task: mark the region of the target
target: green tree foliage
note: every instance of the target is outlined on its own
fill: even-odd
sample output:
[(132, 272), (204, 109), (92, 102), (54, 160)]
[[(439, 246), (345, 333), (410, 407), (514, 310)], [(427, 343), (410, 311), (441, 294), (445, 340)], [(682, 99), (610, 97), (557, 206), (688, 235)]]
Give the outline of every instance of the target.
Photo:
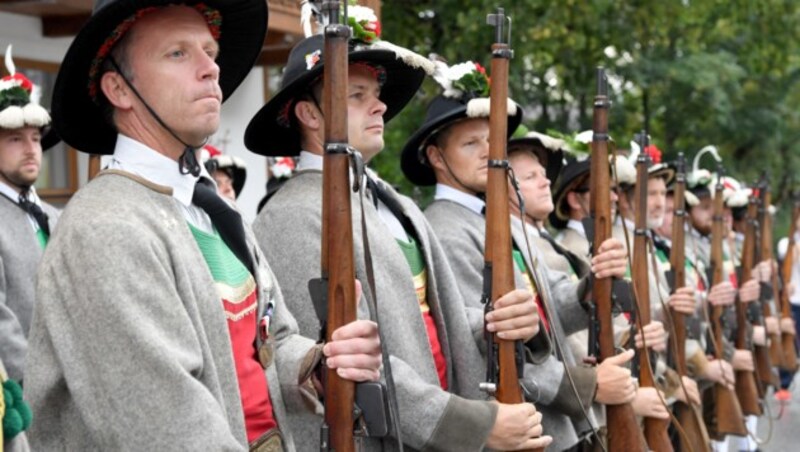
[[(703, 145), (714, 144), (721, 150), (728, 172), (750, 182), (764, 170), (769, 172), (777, 200), (785, 198), (800, 182), (793, 180), (800, 167), (800, 2), (789, 0), (698, 0), (648, 1), (518, 0), (506, 3), (506, 13), (513, 18), (512, 45), (515, 52), (510, 71), (511, 94), (526, 110), (525, 124), (535, 130), (555, 129), (570, 133), (590, 128), (596, 65), (604, 65), (611, 75), (612, 97), (611, 132), (623, 149), (635, 132), (645, 127), (669, 160), (682, 150), (690, 159)], [(405, 0), (383, 2), (383, 37), (425, 55), (435, 53), (454, 63), (471, 59), (489, 67), (493, 32), (484, 19), (498, 4), (496, 0)], [(418, 98), (388, 126), (386, 150), (374, 162), (383, 176), (409, 194), (412, 190), (399, 169), (399, 154), (405, 141), (423, 121), (426, 103), (438, 93), (437, 84), (428, 80)]]

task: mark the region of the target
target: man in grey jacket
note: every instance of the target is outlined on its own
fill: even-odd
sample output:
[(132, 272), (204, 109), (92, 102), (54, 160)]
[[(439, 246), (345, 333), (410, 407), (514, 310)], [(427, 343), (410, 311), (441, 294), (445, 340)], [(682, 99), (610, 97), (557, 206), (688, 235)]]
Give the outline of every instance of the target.
[[(488, 109), (478, 108), (489, 101), (478, 93), (461, 93), (461, 96), (443, 95), (436, 97), (429, 106), (425, 122), (411, 138), (403, 149), (403, 171), (412, 182), (423, 185), (437, 183), (436, 200), (426, 209), (425, 214), (439, 237), (459, 282), (459, 288), (468, 307), (481, 308), (484, 258), (485, 219), (481, 212), (485, 202), (477, 196), (486, 190), (488, 143)], [(543, 412), (543, 426), (546, 433), (554, 437), (553, 450), (566, 450), (577, 445), (579, 439), (572, 424), (571, 416), (580, 421), (594, 397), (597, 381), (594, 369), (571, 366), (570, 371), (578, 388), (573, 388), (562, 363), (554, 354), (547, 353), (542, 359), (526, 367), (523, 381), (531, 400), (538, 404)], [(516, 270), (517, 286), (546, 297), (552, 294), (565, 302), (559, 306), (560, 319), (550, 319), (542, 309), (541, 296), (536, 296), (545, 330), (563, 340), (566, 326), (571, 329), (580, 328), (581, 321), (588, 321), (579, 303), (577, 286), (565, 277), (552, 280), (557, 285), (533, 292), (532, 288), (542, 281), (551, 282), (546, 271), (535, 275), (544, 277), (529, 285), (524, 282), (528, 272)], [(600, 265), (604, 270), (599, 276), (604, 277), (625, 271), (621, 247), (608, 243), (601, 250)], [(629, 375), (622, 375), (616, 397), (628, 402), (635, 388)], [(509, 130), (514, 130), (521, 120), (521, 109), (512, 107), (508, 112)], [(548, 342), (547, 333), (539, 333), (539, 341)], [(479, 71), (467, 76), (479, 76)], [(521, 251), (525, 244), (517, 243)], [(536, 348), (541, 344), (528, 344)], [(604, 386), (602, 394), (608, 394)]]
[[(399, 408), (399, 424), (407, 450), (480, 450), (484, 447), (503, 450), (515, 450), (546, 446), (551, 438), (541, 436), (541, 416), (531, 404), (507, 405), (487, 402), (478, 388), (486, 369), (478, 344), (483, 342), (483, 311), (465, 311), (456, 283), (436, 237), (418, 207), (371, 173), (364, 204), (360, 205), (358, 193), (351, 196), (357, 279), (368, 281), (362, 232), (368, 239), (375, 280), (375, 296), (385, 345), (393, 370)], [(275, 271), (278, 280), (289, 296), (303, 335), (317, 339), (321, 328), (307, 289), (309, 280), (319, 277), (324, 127), (324, 113), (320, 107), (325, 56), (321, 35), (303, 39), (291, 52), (279, 92), (256, 114), (248, 127), (244, 141), (250, 150), (263, 155), (300, 155), (296, 174), (274, 195), (255, 221), (254, 230), (269, 259), (286, 263)], [(413, 98), (431, 63), (419, 55), (380, 40), (362, 41), (357, 36), (351, 42), (347, 105), (349, 144), (368, 161), (383, 149), (383, 126)], [(491, 325), (514, 339), (532, 337), (538, 323), (531, 297), (517, 290), (504, 297), (509, 309), (496, 311)], [(295, 419), (307, 438), (301, 449), (313, 446), (320, 424), (306, 416)], [(392, 449), (393, 442), (368, 439), (367, 450)], [(367, 231), (362, 231), (362, 215)]]
[[(50, 124), (50, 116), (44, 108), (31, 101), (32, 83), (22, 74), (16, 73), (12, 63), (8, 70), (12, 74), (0, 79), (0, 156), (0, 359), (5, 365), (9, 378), (22, 383), (25, 356), (28, 344), (27, 340), (35, 298), (35, 277), (38, 264), (58, 216), (56, 209), (39, 198), (33, 185), (38, 178), (42, 159), (44, 129)], [(49, 140), (46, 145), (56, 144)]]
[(38, 295), (31, 332), (25, 391), (35, 415), (30, 437), (35, 450), (296, 450), (284, 401), (303, 387), (313, 393), (309, 380), (323, 354), (341, 376), (355, 381), (378, 379), (381, 352), (375, 323), (356, 321), (336, 330), (335, 339), (322, 350), (300, 335), (264, 256), (236, 210), (216, 194), (213, 182), (196, 159), (195, 150), (218, 128), (221, 104), (247, 75), (262, 46), (267, 21), (267, 5), (260, 0), (210, 1), (200, 4), (123, 0), (99, 2), (91, 19), (74, 40), (61, 67), (54, 93), (54, 123), (65, 142), (85, 152), (112, 154), (110, 166), (72, 199), (44, 256), (39, 275)]

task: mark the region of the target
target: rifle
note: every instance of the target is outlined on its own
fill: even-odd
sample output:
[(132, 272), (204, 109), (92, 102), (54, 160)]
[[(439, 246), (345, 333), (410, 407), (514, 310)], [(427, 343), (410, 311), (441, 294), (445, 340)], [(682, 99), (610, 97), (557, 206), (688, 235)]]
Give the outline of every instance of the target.
[[(495, 28), (495, 41), (492, 45), (492, 58), (491, 67), (489, 155), (486, 195), (486, 221), (484, 285), (486, 294), (490, 294), (490, 302), (486, 303), (487, 311), (491, 310), (494, 302), (507, 293), (515, 289), (508, 190), (507, 130), (508, 126), (508, 83), (509, 61), (514, 55), (510, 47), (510, 25), (508, 31), (508, 36), (504, 36), (504, 25), (511, 20), (505, 14), (503, 8), (498, 7), (495, 14), (487, 14), (487, 24)], [(521, 375), (524, 355), (521, 341), (507, 341), (490, 334), (493, 341), (488, 348), (488, 364), (492, 370), (489, 383), (482, 385), (489, 393), (494, 392), (498, 401), (502, 403), (515, 404), (524, 402), (519, 382)]]
[[(325, 129), (325, 148), (323, 173), (322, 226), (321, 270), (323, 280), (327, 280), (327, 308), (326, 340), (330, 341), (332, 333), (338, 328), (357, 319), (357, 303), (355, 289), (355, 270), (351, 207), (351, 187), (349, 173), (350, 158), (348, 141), (347, 108), (348, 73), (348, 42), (351, 29), (340, 21), (340, 1), (325, 1), (323, 6), (326, 10), (329, 22), (324, 31), (324, 52), (325, 56), (323, 98)], [(355, 390), (354, 382), (341, 378), (334, 369), (327, 369), (324, 376), (325, 416), (321, 431), (321, 450), (333, 450), (340, 452), (355, 450), (354, 428), (355, 418), (354, 412)]]
[[(607, 80), (604, 67), (597, 67), (597, 94), (594, 100), (593, 133), (590, 178), (590, 212), (594, 221), (593, 248), (611, 237), (610, 171), (608, 149), (608, 112), (610, 104), (607, 94)], [(647, 451), (647, 445), (639, 427), (636, 416), (630, 403), (615, 405), (606, 405), (606, 411), (609, 451)], [(613, 309), (612, 290), (612, 278), (592, 278), (592, 292), (596, 307), (595, 311), (599, 327), (596, 331), (600, 362), (616, 354), (612, 316)], [(590, 325), (590, 330), (594, 330), (594, 325)]]
[[(767, 345), (756, 345), (754, 347), (754, 355), (756, 370), (759, 382), (758, 388), (760, 397), (763, 398), (766, 392), (766, 388), (770, 386), (775, 386), (775, 380), (773, 374), (769, 350)], [(748, 221), (753, 222), (755, 231), (754, 234), (754, 262), (761, 262), (761, 247), (759, 246), (761, 238), (759, 215), (760, 209), (760, 199), (757, 193), (758, 181), (754, 185), (754, 194), (750, 197), (748, 209)], [(761, 292), (759, 296), (758, 304), (752, 304), (750, 311), (750, 316), (753, 322), (765, 327), (764, 320), (764, 316), (762, 307), (767, 302), (769, 289), (769, 284), (761, 282)]]
[[(633, 249), (633, 262), (632, 277), (635, 288), (637, 307), (637, 315), (641, 325), (648, 325), (651, 320), (648, 263), (647, 206), (648, 180), (648, 168), (651, 160), (645, 150), (649, 144), (646, 131), (642, 131), (639, 137), (639, 143), (641, 150), (636, 161), (637, 177), (635, 191), (635, 227)], [(670, 421), (646, 417), (644, 421), (644, 433), (649, 449), (657, 451), (673, 451), (668, 432)], [(640, 366), (639, 379), (640, 387), (655, 387), (654, 366), (650, 351), (646, 346), (637, 351)]]
[[(794, 264), (794, 253), (795, 241), (794, 237), (797, 231), (796, 225), (800, 214), (800, 203), (795, 199), (792, 215), (792, 223), (790, 227), (789, 234), (787, 252), (781, 267), (781, 271), (783, 283), (780, 300), (781, 304), (781, 318), (792, 318), (789, 298), (788, 287), (791, 280), (792, 268)], [(782, 368), (791, 372), (796, 372), (798, 368), (797, 355), (797, 351), (795, 343), (795, 334), (791, 332), (781, 332), (782, 352), (783, 350), (781, 365)]]
[[(735, 376), (736, 394), (744, 414), (760, 416), (763, 412), (759, 402), (759, 393), (754, 373), (746, 370), (735, 370)], [(751, 279), (752, 269), (755, 261), (756, 229), (755, 222), (750, 220), (755, 214), (756, 205), (751, 202), (748, 206), (748, 218), (741, 259), (741, 276), (740, 281), (743, 283)], [(751, 350), (752, 341), (748, 334), (747, 308), (737, 296), (735, 304), (737, 323), (737, 333), (735, 343), (735, 348), (741, 350)]]
[[(762, 182), (759, 193), (761, 200), (761, 204), (759, 210), (759, 214), (762, 233), (760, 246), (762, 259), (768, 261), (771, 266), (773, 261), (772, 244), (772, 218), (768, 211), (771, 204), (771, 194), (769, 185), (766, 179), (766, 175), (762, 175)], [(782, 355), (780, 331), (777, 333), (768, 333), (770, 344), (770, 356), (771, 362), (775, 365), (779, 365), (782, 369)], [(779, 289), (777, 272), (772, 272), (771, 282), (773, 298)], [(763, 314), (765, 318), (773, 315), (769, 299), (762, 304)]]
[[(670, 252), (670, 261), (672, 269), (673, 287), (675, 291), (686, 286), (685, 268), (685, 224), (686, 220), (685, 197), (686, 178), (685, 173), (685, 161), (683, 153), (679, 153), (676, 164), (676, 175), (673, 198), (674, 202), (672, 233), (672, 246)], [(699, 452), (710, 452), (709, 444), (710, 440), (698, 406), (693, 406), (677, 400), (674, 405), (676, 418), (686, 433), (686, 437), (681, 436), (680, 451), (693, 450)], [(670, 308), (676, 344), (674, 355), (677, 373), (681, 378), (688, 375), (685, 350), (686, 334), (685, 314), (680, 313)]]
[[(715, 383), (713, 393), (715, 410), (711, 428), (713, 437), (721, 439), (728, 434), (743, 436), (747, 434), (740, 404), (733, 391), (719, 383)], [(717, 181), (714, 193), (713, 206), (713, 216), (711, 246), (711, 254), (712, 286), (722, 283), (724, 278), (723, 271), (723, 187), (722, 183), (723, 169), (719, 164), (717, 174)], [(713, 306), (711, 320), (713, 339), (717, 359), (722, 359), (721, 345), (723, 341), (722, 320), (724, 310), (723, 306)]]

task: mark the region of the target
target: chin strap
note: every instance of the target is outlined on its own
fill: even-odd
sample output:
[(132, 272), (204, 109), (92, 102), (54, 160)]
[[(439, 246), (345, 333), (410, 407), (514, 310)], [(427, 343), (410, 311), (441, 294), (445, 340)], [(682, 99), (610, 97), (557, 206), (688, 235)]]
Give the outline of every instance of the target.
[(181, 174), (190, 174), (195, 177), (199, 176), (201, 171), (201, 167), (196, 155), (195, 150), (204, 146), (208, 142), (208, 137), (200, 144), (196, 146), (191, 145), (182, 140), (160, 117), (150, 106), (144, 99), (138, 91), (128, 79), (114, 58), (109, 56), (109, 61), (131, 90), (144, 106), (149, 113), (163, 129), (167, 131), (172, 137), (184, 146), (184, 150), (178, 160), (179, 170)]

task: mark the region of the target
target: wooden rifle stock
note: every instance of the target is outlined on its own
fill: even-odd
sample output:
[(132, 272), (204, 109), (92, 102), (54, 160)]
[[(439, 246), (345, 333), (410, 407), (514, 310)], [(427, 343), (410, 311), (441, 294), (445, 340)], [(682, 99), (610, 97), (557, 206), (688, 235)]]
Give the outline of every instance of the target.
[[(760, 416), (762, 412), (762, 408), (759, 402), (759, 393), (754, 373), (746, 370), (735, 370), (735, 376), (736, 394), (744, 414)], [(756, 233), (754, 219), (757, 206), (751, 202), (748, 206), (748, 217), (741, 259), (741, 284), (751, 279), (751, 275), (755, 260)], [(737, 323), (737, 333), (734, 347), (739, 350), (751, 350), (752, 341), (748, 334), (747, 306), (737, 297), (735, 304)]]
[[(649, 144), (645, 130), (640, 136), (640, 151), (636, 163), (637, 177), (635, 189), (635, 225), (633, 249), (633, 261), (632, 278), (635, 289), (637, 308), (637, 316), (641, 325), (645, 326), (651, 322), (648, 252), (647, 213), (648, 177), (649, 157), (645, 150)], [(673, 450), (668, 432), (670, 421), (648, 417), (644, 417), (644, 434), (648, 445), (651, 450), (658, 452)], [(640, 387), (656, 387), (654, 374), (655, 364), (650, 358), (651, 354), (648, 348), (644, 347), (637, 350), (640, 365), (639, 378)]]
[[(508, 127), (508, 83), (509, 61), (513, 54), (503, 33), (506, 17), (502, 8), (498, 8), (496, 14), (490, 14), (486, 22), (495, 27), (495, 41), (492, 45), (490, 104), (489, 160), (486, 193), (486, 213), (485, 264), (491, 276), (491, 285), (490, 302), (494, 304), (500, 297), (516, 289), (513, 269), (512, 244), (508, 195), (507, 131)], [(520, 384), (520, 369), (518, 365), (517, 341), (504, 340), (494, 336), (497, 352), (497, 377), (496, 398), (500, 403), (515, 404), (524, 402)], [(543, 447), (535, 450), (544, 451)]]
[[(595, 249), (611, 236), (610, 168), (608, 156), (608, 113), (610, 102), (607, 96), (607, 81), (604, 69), (600, 66), (597, 70), (597, 94), (594, 101), (593, 132), (590, 179), (590, 209), (594, 222), (594, 234), (593, 245)], [(647, 451), (647, 445), (640, 430), (636, 416), (630, 403), (606, 406), (606, 413), (608, 436), (607, 451)], [(613, 308), (612, 295), (612, 278), (592, 279), (592, 290), (599, 326), (598, 332), (599, 362), (616, 355), (612, 315)]]
[[(330, 342), (333, 331), (357, 319), (357, 303), (355, 291), (355, 273), (351, 207), (351, 188), (349, 170), (347, 111), (349, 27), (340, 22), (340, 1), (325, 2), (328, 13), (329, 23), (324, 30), (324, 51), (325, 55), (323, 101), (325, 128), (325, 151), (323, 169), (322, 242), (321, 256), (322, 275), (327, 281), (328, 316), (326, 330), (326, 340)], [(339, 452), (355, 451), (354, 428), (354, 409), (355, 383), (341, 378), (334, 369), (327, 369), (325, 377), (325, 424), (322, 441), (324, 451), (327, 440), (327, 449)]]
[[(774, 386), (775, 384), (768, 345), (754, 345), (754, 359), (759, 382), (758, 387), (760, 399), (765, 396), (766, 390), (769, 386)], [(752, 221), (755, 227), (755, 231), (754, 262), (761, 262), (761, 248), (760, 244), (761, 234), (760, 230), (759, 209), (760, 201), (758, 197), (754, 195), (750, 197), (750, 203), (755, 205), (756, 214), (748, 221)], [(759, 296), (757, 313), (759, 318), (759, 324), (763, 327), (765, 327), (763, 312), (763, 304), (767, 302), (763, 298), (763, 292)], [(751, 213), (748, 208), (748, 215)]]
[[(762, 233), (760, 246), (762, 259), (768, 261), (771, 266), (773, 261), (772, 242), (772, 217), (769, 212), (769, 208), (771, 204), (771, 194), (769, 184), (764, 180), (760, 189), (761, 202), (759, 213)], [(770, 359), (773, 365), (783, 368), (782, 361), (782, 356), (781, 337), (780, 332), (776, 333), (768, 333), (769, 341)], [(773, 298), (777, 304), (779, 295), (778, 277), (777, 272), (773, 271), (771, 279)], [(773, 316), (777, 316), (777, 312), (773, 313), (769, 299), (762, 305), (764, 317)]]
[[(747, 434), (740, 404), (733, 391), (719, 383), (715, 383), (713, 388), (714, 404), (714, 424), (711, 429), (713, 437), (720, 439), (729, 434), (743, 436)], [(721, 165), (718, 170), (717, 184), (714, 192), (711, 249), (712, 286), (720, 283), (724, 280), (723, 269), (723, 188), (722, 181), (723, 173)], [(717, 359), (723, 359), (721, 349), (723, 341), (722, 318), (724, 310), (722, 306), (712, 306), (711, 325), (715, 350)]]
[[(679, 153), (676, 165), (676, 177), (674, 185), (674, 199), (672, 231), (672, 246), (670, 252), (670, 261), (674, 278), (673, 285), (675, 291), (686, 286), (685, 268), (685, 223), (686, 219), (685, 198), (686, 177), (685, 172), (685, 161), (683, 153)], [(675, 401), (675, 417), (687, 435), (680, 437), (680, 451), (710, 452), (710, 440), (700, 411), (701, 407), (687, 404), (680, 401)], [(686, 323), (684, 314), (670, 308), (676, 344), (674, 355), (677, 373), (681, 377), (688, 376), (685, 347), (686, 337)]]
[[(795, 200), (792, 215), (792, 223), (790, 227), (788, 241), (787, 252), (781, 267), (782, 272), (783, 286), (781, 292), (781, 318), (792, 318), (788, 288), (791, 281), (792, 269), (794, 262), (795, 235), (797, 231), (796, 225), (800, 214), (800, 204)], [(782, 353), (782, 367), (791, 372), (796, 372), (798, 368), (796, 342), (796, 338), (794, 333), (781, 331)], [(794, 290), (800, 290), (799, 287)]]

